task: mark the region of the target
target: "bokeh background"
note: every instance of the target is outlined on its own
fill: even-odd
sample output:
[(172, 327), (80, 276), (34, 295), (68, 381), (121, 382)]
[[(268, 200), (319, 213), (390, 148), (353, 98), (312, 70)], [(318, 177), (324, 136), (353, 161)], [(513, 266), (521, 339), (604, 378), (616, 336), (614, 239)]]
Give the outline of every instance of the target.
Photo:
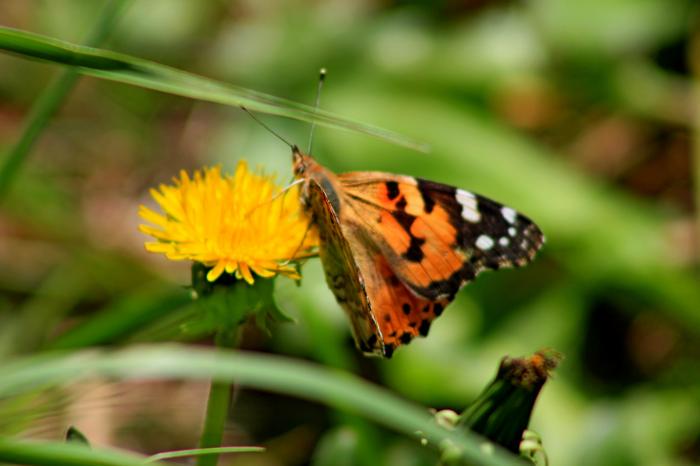
[[(360, 134), (317, 128), (313, 153), (333, 170), (383, 170), (420, 176), (482, 193), (521, 210), (539, 223), (549, 239), (538, 259), (526, 268), (483, 275), (465, 289), (432, 328), (429, 338), (416, 340), (387, 361), (365, 359), (354, 350), (346, 319), (323, 280), (318, 259), (305, 264), (301, 286), (278, 279), (277, 301), (298, 323), (277, 325), (270, 336), (250, 327), (242, 347), (315, 361), (356, 373), (426, 407), (462, 410), (492, 378), (502, 355), (525, 355), (546, 347), (560, 350), (566, 358), (539, 398), (530, 426), (541, 435), (552, 465), (682, 465), (700, 462), (700, 297), (697, 205), (700, 150), (693, 147), (700, 125), (694, 113), (693, 62), (700, 68), (700, 34), (697, 29), (697, 4), (691, 0), (392, 1), (388, 0), (278, 1), (134, 0), (105, 47), (304, 103), (313, 103), (319, 67), (329, 69), (321, 107), (348, 117), (401, 132), (433, 146), (429, 154), (416, 153)], [(282, 184), (290, 178), (290, 150), (239, 110), (84, 77), (43, 135), (0, 205), (0, 361), (41, 351), (177, 340), (209, 345), (208, 331), (188, 299), (189, 266), (145, 253), (137, 215), (138, 204), (154, 205), (147, 190), (184, 170), (218, 163), (231, 170), (241, 157), (278, 175)], [(206, 383), (96, 380), (21, 400), (0, 400), (0, 433), (57, 439), (74, 423), (96, 444), (117, 446), (147, 453), (196, 445), (206, 397)], [(223, 459), (221, 464), (256, 465), (435, 465), (435, 453), (368, 422), (293, 398), (241, 388), (229, 420), (227, 443), (265, 445), (268, 452)], [(81, 43), (104, 3), (86, 0), (1, 0), (0, 24)], [(17, 140), (31, 104), (61, 68), (0, 54), (0, 155)], [(307, 123), (262, 116), (276, 131), (305, 148), (310, 128)]]

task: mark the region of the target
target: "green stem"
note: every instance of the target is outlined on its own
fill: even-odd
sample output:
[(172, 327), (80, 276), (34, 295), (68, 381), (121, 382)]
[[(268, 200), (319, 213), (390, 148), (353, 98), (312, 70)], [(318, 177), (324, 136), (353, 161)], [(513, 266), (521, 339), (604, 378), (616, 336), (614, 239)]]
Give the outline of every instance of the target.
[(247, 447), (245, 446), (240, 446), (236, 447), (223, 447), (203, 449), (194, 449), (163, 452), (150, 456), (145, 462), (154, 462), (163, 460), (181, 458), (191, 456), (198, 456), (217, 455), (221, 453), (251, 453), (264, 452), (266, 448), (254, 446)]
[[(221, 447), (224, 430), (230, 407), (233, 383), (229, 382), (218, 382), (214, 379), (211, 384), (203, 430), (200, 438), (199, 449)], [(237, 342), (238, 328), (222, 330), (217, 334), (216, 341), (217, 347), (227, 349), (234, 348)], [(211, 454), (197, 457), (197, 466), (216, 466), (218, 462), (219, 454)]]
[[(53, 115), (63, 103), (77, 81), (79, 74), (75, 68), (66, 68), (42, 93), (37, 99), (31, 109), (20, 138), (0, 162), (0, 200), (4, 197), (10, 185), (29, 153)], [(129, 0), (112, 0), (104, 8), (97, 23), (89, 34), (85, 43), (89, 46), (96, 46), (101, 44), (113, 30), (121, 13), (125, 8)]]

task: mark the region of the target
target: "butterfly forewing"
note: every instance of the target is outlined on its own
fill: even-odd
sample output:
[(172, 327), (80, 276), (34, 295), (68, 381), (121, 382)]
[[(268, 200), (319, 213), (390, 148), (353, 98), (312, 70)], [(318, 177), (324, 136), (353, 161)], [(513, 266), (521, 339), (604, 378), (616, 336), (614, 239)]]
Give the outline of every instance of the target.
[(348, 204), (354, 206), (355, 215), (360, 216), (373, 241), (387, 258), (393, 271), (414, 293), (431, 300), (452, 299), (458, 290), (483, 270), (526, 265), (542, 245), (544, 239), (538, 227), (526, 217), (490, 199), (450, 186), (415, 178), (374, 172), (366, 173), (359, 172), (339, 175)]

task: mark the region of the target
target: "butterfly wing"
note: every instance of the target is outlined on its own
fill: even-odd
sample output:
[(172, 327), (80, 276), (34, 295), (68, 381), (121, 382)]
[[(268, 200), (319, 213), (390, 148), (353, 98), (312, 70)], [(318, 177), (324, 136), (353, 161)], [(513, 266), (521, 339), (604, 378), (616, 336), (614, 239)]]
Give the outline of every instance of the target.
[(483, 270), (526, 265), (545, 241), (542, 233), (532, 221), (512, 209), (485, 197), (446, 185), (411, 177), (375, 172), (353, 172), (338, 176), (346, 204), (352, 209), (355, 218), (362, 226), (376, 248), (386, 259), (389, 267), (404, 284), (415, 294), (430, 301), (452, 300), (457, 291)]
[(371, 311), (367, 294), (365, 290), (365, 280), (358, 267), (356, 260), (364, 260), (365, 254), (354, 258), (353, 249), (343, 233), (340, 223), (332, 202), (318, 183), (310, 182), (308, 186), (307, 202), (312, 212), (313, 220), (318, 229), (320, 244), (319, 252), (328, 285), (338, 301), (350, 318), (354, 337), (360, 351), (371, 354), (383, 354), (383, 344), (382, 335), (376, 320)]
[(362, 240), (362, 231), (354, 229), (349, 232), (349, 244), (358, 243), (353, 249), (360, 272), (364, 278), (366, 286), (366, 291), (371, 308), (371, 312), (379, 326), (382, 352), (376, 353), (389, 358), (398, 346), (409, 343), (416, 336), (427, 336), (432, 320), (440, 314), (450, 300), (444, 299), (434, 302), (416, 295), (403, 284), (390, 267), (386, 257), (380, 252), (373, 250), (367, 240)]
[(349, 315), (357, 345), (364, 353), (389, 357), (397, 346), (407, 343), (417, 335), (426, 335), (433, 319), (439, 315), (461, 287), (483, 270), (526, 265), (545, 241), (538, 227), (524, 216), (490, 199), (449, 186), (410, 177), (374, 172), (359, 172), (336, 175), (318, 164), (311, 157), (296, 151), (295, 174), (305, 180), (305, 202), (310, 208), (319, 231), (321, 256), (328, 284), (341, 305)]
[(364, 225), (343, 202), (342, 209), (330, 184), (326, 184), (325, 189), (318, 183), (310, 182), (307, 203), (311, 207), (314, 220), (319, 232), (320, 244), (319, 254), (322, 261), (327, 282), (339, 303), (348, 314), (358, 348), (365, 354), (391, 357), (395, 348), (410, 341), (418, 335), (426, 336), (433, 318), (440, 315), (449, 300), (440, 300), (434, 302), (418, 296), (407, 288), (392, 270), (386, 258), (373, 244), (371, 237), (367, 235)]

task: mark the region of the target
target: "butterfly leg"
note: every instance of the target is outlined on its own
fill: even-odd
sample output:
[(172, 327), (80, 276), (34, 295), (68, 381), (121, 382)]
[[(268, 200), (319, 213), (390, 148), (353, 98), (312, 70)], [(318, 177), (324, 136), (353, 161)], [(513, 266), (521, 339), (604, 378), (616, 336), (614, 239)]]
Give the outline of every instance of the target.
[[(298, 254), (303, 246), (307, 238), (309, 232), (315, 225), (313, 217), (312, 217), (307, 226), (305, 230), (301, 240), (297, 246), (294, 252), (290, 257), (290, 259), (285, 260), (281, 265), (287, 265), (291, 262), (291, 258), (298, 257)], [(314, 257), (319, 255), (317, 251), (304, 256), (303, 257), (304, 259)]]

